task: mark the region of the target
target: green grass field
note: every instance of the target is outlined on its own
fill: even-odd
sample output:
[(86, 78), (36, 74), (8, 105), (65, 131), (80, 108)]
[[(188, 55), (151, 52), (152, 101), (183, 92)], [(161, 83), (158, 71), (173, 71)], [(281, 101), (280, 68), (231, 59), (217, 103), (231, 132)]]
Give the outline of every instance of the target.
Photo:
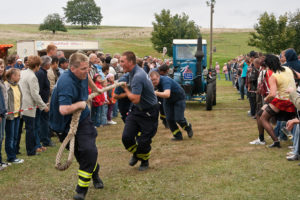
[[(174, 142), (170, 140), (172, 136), (169, 130), (163, 128), (161, 123), (152, 144), (152, 156), (150, 160), (150, 169), (145, 172), (139, 172), (137, 167), (129, 167), (128, 162), (130, 155), (123, 147), (121, 140), (123, 124), (119, 118), (115, 119), (119, 124), (98, 129), (97, 146), (99, 150), (98, 160), (101, 165), (100, 175), (106, 187), (102, 190), (95, 190), (91, 185), (87, 198), (94, 200), (109, 200), (113, 199), (126, 200), (150, 200), (157, 199), (166, 200), (185, 199), (189, 200), (244, 199), (300, 199), (300, 187), (298, 183), (300, 178), (298, 162), (290, 162), (285, 160), (285, 155), (290, 141), (282, 143), (283, 149), (269, 149), (265, 146), (253, 146), (248, 143), (257, 137), (256, 121), (246, 115), (249, 106), (247, 101), (237, 101), (239, 95), (229, 82), (218, 81), (217, 90), (217, 104), (212, 111), (205, 111), (204, 103), (191, 102), (187, 103), (186, 118), (193, 124), (194, 136), (191, 140), (185, 134), (183, 142)], [(79, 165), (74, 161), (67, 171), (61, 172), (54, 169), (55, 157), (59, 146), (50, 148), (40, 156), (30, 157), (25, 156), (24, 135), (23, 134), (20, 158), (26, 159), (23, 164), (11, 166), (0, 173), (0, 187), (1, 199), (26, 200), (36, 200), (71, 199), (77, 180), (76, 173)], [(271, 139), (266, 135), (267, 143), (271, 144)]]
[[(246, 115), (250, 105), (247, 100), (238, 102), (239, 95), (236, 90), (231, 86), (231, 82), (225, 82), (224, 78), (217, 82), (217, 104), (212, 111), (205, 111), (205, 103), (187, 102), (186, 118), (193, 124), (194, 136), (191, 140), (185, 134), (183, 142), (174, 142), (170, 140), (172, 136), (169, 130), (163, 128), (161, 123), (152, 144), (152, 156), (150, 160), (150, 170), (143, 172), (138, 172), (138, 166), (131, 168), (128, 164), (131, 155), (124, 149), (121, 140), (122, 130), (124, 126), (120, 118), (115, 119), (119, 124), (98, 129), (97, 145), (99, 152), (98, 160), (101, 166), (100, 175), (106, 187), (102, 190), (95, 190), (91, 185), (86, 199), (97, 200), (174, 200), (180, 199), (195, 200), (234, 200), (255, 199), (263, 200), (300, 199), (300, 188), (299, 184), (300, 176), (298, 162), (292, 162), (286, 161), (285, 156), (291, 141), (283, 142), (281, 149), (269, 149), (265, 146), (253, 146), (248, 143), (258, 137), (256, 121)], [(77, 174), (78, 165), (75, 160), (67, 171), (61, 172), (54, 168), (56, 154), (59, 147), (58, 139), (54, 138), (57, 146), (49, 149), (40, 156), (27, 157), (25, 151), (25, 133), (22, 134), (21, 153), (19, 157), (25, 160), (23, 164), (11, 166), (0, 172), (0, 200), (59, 200), (72, 198), (77, 180)], [(17, 40), (26, 39), (51, 39), (55, 40), (68, 39), (75, 39), (98, 40), (103, 51), (112, 53), (133, 50), (140, 56), (148, 55), (161, 56), (153, 50), (149, 37), (150, 32), (148, 28), (124, 27), (102, 27), (98, 29), (87, 29), (81, 30), (72, 28), (66, 33), (59, 33), (54, 36), (49, 32), (38, 33), (36, 25), (0, 25), (0, 43), (13, 43)], [(225, 62), (232, 57), (249, 52), (252, 48), (247, 46), (248, 33), (215, 33), (215, 44), (217, 51), (214, 55), (214, 61)], [(272, 141), (266, 133), (266, 140), (269, 145)], [(2, 153), (3, 159), (6, 159), (3, 142)], [(203, 37), (209, 40), (208, 36), (204, 33)]]

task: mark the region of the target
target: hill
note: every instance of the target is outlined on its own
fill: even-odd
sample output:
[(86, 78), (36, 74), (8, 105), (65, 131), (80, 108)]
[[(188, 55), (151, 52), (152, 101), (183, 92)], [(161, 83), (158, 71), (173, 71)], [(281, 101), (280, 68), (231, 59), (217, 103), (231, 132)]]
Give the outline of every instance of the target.
[[(154, 50), (150, 40), (152, 29), (152, 27), (132, 27), (110, 26), (93, 27), (85, 29), (80, 29), (75, 26), (68, 26), (68, 32), (58, 32), (54, 35), (49, 31), (44, 31), (40, 32), (37, 27), (40, 25), (20, 24), (8, 25), (4, 24), (0, 24), (0, 43), (9, 43), (16, 44), (16, 40), (95, 40), (99, 41), (100, 47), (105, 53), (121, 53), (127, 50), (133, 50), (138, 56), (142, 57), (146, 55), (151, 55), (157, 57), (162, 57), (162, 55)], [(227, 60), (237, 56), (238, 55), (247, 53), (251, 50), (256, 49), (248, 46), (247, 41), (249, 36), (249, 32), (254, 31), (251, 29), (242, 29), (216, 28), (214, 35), (214, 45), (218, 51), (214, 53), (213, 62), (214, 64), (217, 60), (220, 63), (227, 62)], [(203, 39), (206, 39), (209, 45), (209, 28), (202, 28)], [(11, 52), (16, 51), (16, 46), (9, 51)]]

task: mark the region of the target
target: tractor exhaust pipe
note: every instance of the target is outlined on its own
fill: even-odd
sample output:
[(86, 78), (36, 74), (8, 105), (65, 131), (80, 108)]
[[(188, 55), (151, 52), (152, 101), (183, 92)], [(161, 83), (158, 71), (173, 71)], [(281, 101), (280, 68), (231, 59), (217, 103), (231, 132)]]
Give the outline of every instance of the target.
[(202, 73), (202, 69), (201, 64), (202, 66), (202, 60), (204, 56), (204, 54), (202, 50), (202, 36), (200, 35), (197, 42), (197, 50), (195, 54), (196, 60), (197, 60), (196, 65), (197, 72), (196, 73), (197, 77), (198, 78), (194, 79), (194, 89), (193, 93), (196, 94), (201, 92), (202, 84), (202, 78), (201, 80)]

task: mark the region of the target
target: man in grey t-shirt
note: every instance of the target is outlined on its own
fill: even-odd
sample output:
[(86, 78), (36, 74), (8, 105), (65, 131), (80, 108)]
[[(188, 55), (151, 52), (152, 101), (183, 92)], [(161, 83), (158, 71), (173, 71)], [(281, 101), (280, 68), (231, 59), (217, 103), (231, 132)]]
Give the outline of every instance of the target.
[(134, 166), (140, 159), (141, 163), (139, 170), (143, 171), (149, 168), (149, 162), (151, 147), (152, 138), (156, 134), (158, 125), (158, 120), (159, 108), (153, 86), (146, 73), (140, 67), (136, 65), (136, 55), (132, 52), (128, 51), (123, 53), (121, 59), (121, 64), (125, 72), (129, 72), (129, 85), (130, 89), (126, 86), (124, 86), (124, 90), (128, 98), (133, 104), (133, 105), (126, 119), (124, 130), (123, 129), (122, 141), (125, 147), (129, 152), (134, 153), (129, 163), (130, 166)]

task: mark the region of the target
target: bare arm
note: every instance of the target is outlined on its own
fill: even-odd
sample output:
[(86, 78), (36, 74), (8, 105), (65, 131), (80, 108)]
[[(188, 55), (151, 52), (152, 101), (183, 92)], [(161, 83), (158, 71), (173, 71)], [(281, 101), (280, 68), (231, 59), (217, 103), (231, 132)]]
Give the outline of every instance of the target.
[(118, 99), (126, 98), (127, 96), (127, 94), (126, 93), (116, 94), (114, 92), (113, 98)]
[(80, 101), (73, 104), (69, 105), (63, 105), (59, 107), (59, 111), (61, 114), (62, 115), (68, 115), (73, 113), (78, 110), (82, 110), (85, 109), (86, 105), (86, 102), (84, 101)]
[(164, 90), (164, 92), (161, 92), (155, 91), (155, 95), (161, 98), (169, 98), (170, 96), (170, 89), (166, 89), (168, 90)]
[(127, 96), (132, 103), (137, 104), (140, 102), (141, 95), (137, 95), (132, 93), (131, 92), (125, 84), (125, 88), (124, 86), (123, 88)]

